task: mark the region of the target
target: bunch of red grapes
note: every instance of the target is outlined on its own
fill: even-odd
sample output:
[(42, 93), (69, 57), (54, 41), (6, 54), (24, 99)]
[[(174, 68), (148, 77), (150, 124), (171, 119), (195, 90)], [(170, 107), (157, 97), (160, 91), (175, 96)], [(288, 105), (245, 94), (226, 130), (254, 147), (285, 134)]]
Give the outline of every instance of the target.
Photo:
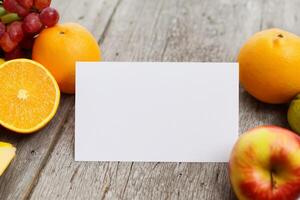
[(0, 46), (2, 50), (0, 52), (0, 56), (4, 56), (6, 60), (24, 57), (31, 57), (31, 50), (35, 39), (40, 32), (45, 28), (51, 27), (57, 24), (59, 20), (59, 15), (58, 11), (50, 6), (52, 0), (0, 0)]

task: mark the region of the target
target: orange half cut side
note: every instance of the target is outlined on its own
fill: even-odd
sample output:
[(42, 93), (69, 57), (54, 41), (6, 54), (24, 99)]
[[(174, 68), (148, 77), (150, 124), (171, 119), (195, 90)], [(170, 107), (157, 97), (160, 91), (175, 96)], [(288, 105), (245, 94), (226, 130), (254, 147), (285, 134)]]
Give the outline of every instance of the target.
[(0, 124), (10, 130), (20, 133), (32, 133), (44, 127), (54, 116), (58, 108), (60, 97), (60, 91), (56, 81), (49, 71), (40, 64), (34, 61), (27, 59), (15, 59), (7, 62), (0, 66)]

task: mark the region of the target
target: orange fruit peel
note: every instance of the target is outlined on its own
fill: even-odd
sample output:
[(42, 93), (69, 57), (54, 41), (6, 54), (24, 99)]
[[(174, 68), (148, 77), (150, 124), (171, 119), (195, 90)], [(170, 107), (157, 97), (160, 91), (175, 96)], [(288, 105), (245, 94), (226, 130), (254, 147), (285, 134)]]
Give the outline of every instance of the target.
[(278, 104), (288, 103), (291, 100), (300, 92), (300, 80), (299, 76), (300, 72), (300, 37), (286, 31), (279, 29), (268, 29), (255, 34), (244, 44), (240, 51), (238, 58), (240, 69), (240, 82), (249, 93), (257, 99), (265, 103)]
[(67, 23), (63, 24), (57, 24), (56, 26), (49, 28), (43, 30), (36, 39), (33, 47), (32, 54), (32, 59), (40, 63), (48, 69), (52, 73), (59, 85), (61, 92), (71, 94), (75, 94), (75, 68), (76, 62), (80, 61), (85, 62), (101, 61), (101, 53), (100, 48), (97, 41), (91, 33), (85, 28), (79, 24), (73, 23)]
[(0, 125), (15, 132), (26, 134), (36, 132), (42, 128), (53, 118), (57, 111), (60, 99), (60, 91), (57, 82), (48, 70), (40, 64), (34, 61), (26, 59), (15, 59), (17, 60), (12, 60), (0, 65)]

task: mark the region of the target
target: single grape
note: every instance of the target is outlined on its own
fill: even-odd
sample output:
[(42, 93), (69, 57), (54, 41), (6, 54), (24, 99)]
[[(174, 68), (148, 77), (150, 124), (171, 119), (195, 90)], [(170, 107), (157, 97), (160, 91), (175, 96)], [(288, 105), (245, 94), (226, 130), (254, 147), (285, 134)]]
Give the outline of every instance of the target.
[(6, 30), (6, 27), (4, 23), (0, 22), (0, 39), (2, 37)]
[(7, 14), (7, 12), (3, 6), (0, 6), (0, 16), (2, 16), (6, 14)]
[(18, 4), (16, 0), (3, 0), (3, 7), (4, 7), (6, 11), (11, 12), (16, 12), (16, 5)]
[(19, 14), (13, 13), (7, 13), (9, 14), (5, 14), (5, 15), (0, 17), (2, 23), (7, 24), (9, 24), (15, 21), (21, 20), (21, 18), (17, 15)]
[(34, 1), (33, 3), (33, 0), (17, 0), (18, 3), (22, 6), (27, 9), (31, 9), (33, 5)]
[(5, 53), (5, 60), (10, 60), (14, 59), (23, 58), (24, 56), (24, 54), (21, 48), (20, 47), (16, 47), (15, 49), (10, 52)]
[(17, 1), (18, 0), (4, 0), (3, 2), (3, 6), (8, 12), (12, 13), (16, 13), (21, 16), (25, 16), (29, 13), (29, 9), (27, 9), (20, 5)]
[(18, 21), (12, 23), (7, 27), (7, 31), (9, 34), (10, 38), (14, 41), (19, 43), (24, 38), (24, 34), (22, 26), (22, 22)]
[(35, 8), (41, 11), (41, 10), (50, 6), (51, 2), (51, 0), (34, 0), (34, 4)]
[(59, 20), (59, 15), (58, 11), (54, 8), (49, 7), (44, 9), (43, 9), (41, 13), (40, 14), (40, 18), (43, 24), (48, 27), (52, 27), (52, 26), (56, 25)]
[(1, 38), (0, 41), (0, 45), (5, 52), (10, 52), (14, 50), (18, 45), (18, 43), (11, 40), (11, 39), (8, 33), (6, 31)]
[(25, 17), (23, 21), (23, 30), (28, 33), (38, 33), (41, 29), (43, 26), (43, 25), (39, 17), (39, 14), (37, 13), (31, 13)]

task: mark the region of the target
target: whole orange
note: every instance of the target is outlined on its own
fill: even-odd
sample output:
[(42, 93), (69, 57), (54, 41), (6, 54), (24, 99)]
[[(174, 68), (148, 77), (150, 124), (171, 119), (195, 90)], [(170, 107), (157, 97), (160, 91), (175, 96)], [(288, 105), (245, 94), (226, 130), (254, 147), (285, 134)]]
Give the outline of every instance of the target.
[(90, 32), (85, 28), (78, 24), (74, 23), (66, 23), (57, 25), (51, 28), (44, 29), (36, 39), (33, 48), (32, 58), (43, 65), (52, 73), (56, 80), (62, 92), (71, 94), (75, 93), (75, 65), (77, 61), (100, 61), (101, 57), (100, 48), (96, 40)]
[(278, 29), (270, 29), (257, 33), (251, 37), (241, 49), (239, 55), (238, 59), (240, 67), (240, 82), (248, 92), (259, 100), (267, 103), (276, 104), (287, 103), (300, 92), (300, 37), (289, 32)]

